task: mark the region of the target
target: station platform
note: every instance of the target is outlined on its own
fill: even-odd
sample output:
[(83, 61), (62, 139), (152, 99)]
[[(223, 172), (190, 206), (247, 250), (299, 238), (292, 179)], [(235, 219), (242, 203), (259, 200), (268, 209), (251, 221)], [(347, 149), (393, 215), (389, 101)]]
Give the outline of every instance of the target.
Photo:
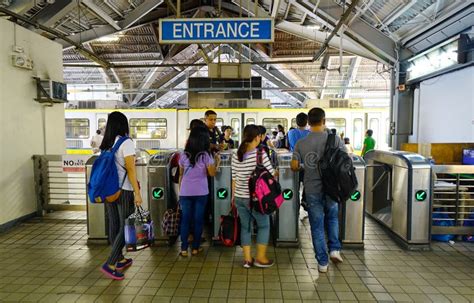
[(104, 277), (97, 269), (105, 260), (110, 248), (104, 245), (87, 245), (87, 231), (85, 212), (56, 212), (41, 218), (35, 218), (0, 235), (0, 302), (30, 301), (53, 302), (270, 302), (342, 302), (348, 301), (371, 302), (474, 302), (474, 244), (461, 242), (453, 243), (433, 243), (431, 251), (418, 252), (401, 250), (372, 219), (366, 217), (365, 250), (342, 250), (344, 262), (338, 266), (330, 265), (328, 273), (322, 274), (318, 273), (309, 233), (309, 223), (307, 219), (301, 222), (300, 230), (301, 248), (270, 248), (270, 257), (276, 260), (275, 266), (265, 270), (254, 268), (247, 270), (241, 267), (242, 253), (241, 248), (209, 247), (209, 241), (203, 243), (205, 250), (200, 256), (184, 258), (178, 256), (179, 246), (170, 247), (163, 245), (127, 255), (134, 259), (134, 265), (126, 271), (126, 278), (122, 281), (113, 281)]

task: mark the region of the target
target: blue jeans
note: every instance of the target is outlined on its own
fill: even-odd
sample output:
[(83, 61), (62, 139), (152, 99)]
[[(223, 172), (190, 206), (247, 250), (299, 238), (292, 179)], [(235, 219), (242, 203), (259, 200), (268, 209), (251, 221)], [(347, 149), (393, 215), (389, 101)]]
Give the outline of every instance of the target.
[(181, 250), (186, 251), (188, 248), (188, 236), (189, 236), (191, 221), (194, 225), (193, 238), (192, 248), (197, 249), (200, 247), (201, 237), (203, 229), (204, 217), (206, 207), (208, 194), (203, 196), (181, 196), (179, 201), (182, 213), (181, 214), (180, 224), (181, 246)]
[(241, 226), (241, 246), (250, 246), (252, 242), (251, 240), (252, 226), (252, 219), (255, 219), (257, 224), (258, 229), (257, 234), (257, 244), (268, 245), (270, 232), (270, 219), (269, 215), (265, 215), (249, 207), (250, 199), (246, 198), (235, 197), (235, 203), (240, 220)]
[(308, 207), (308, 214), (311, 230), (312, 240), (316, 258), (319, 264), (323, 266), (327, 265), (329, 263), (325, 237), (325, 221), (327, 230), (329, 251), (331, 252), (341, 249), (341, 244), (339, 240), (338, 204), (323, 194), (310, 194), (306, 193), (306, 200)]

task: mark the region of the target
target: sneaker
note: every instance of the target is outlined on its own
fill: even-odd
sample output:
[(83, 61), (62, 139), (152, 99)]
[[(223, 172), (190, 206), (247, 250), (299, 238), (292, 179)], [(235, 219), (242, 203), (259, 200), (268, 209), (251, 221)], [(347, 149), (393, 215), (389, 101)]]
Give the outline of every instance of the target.
[(338, 263), (342, 263), (343, 261), (343, 260), (340, 254), (340, 251), (335, 250), (335, 251), (330, 252), (330, 258), (332, 262), (336, 264)]
[(104, 264), (101, 268), (100, 271), (109, 278), (116, 280), (123, 280), (124, 278), (124, 274), (121, 273), (116, 270), (114, 270), (111, 268), (110, 268), (108, 264)]
[(254, 259), (251, 260), (253, 261), (248, 261), (244, 260), (243, 265), (243, 267), (247, 269), (251, 268), (254, 264)]
[(117, 262), (116, 267), (117, 270), (123, 270), (127, 268), (133, 264), (133, 260), (130, 258), (127, 259), (126, 258), (124, 262)]
[(322, 265), (318, 264), (318, 271), (322, 273), (326, 273), (328, 270), (328, 265)]
[(272, 260), (267, 260), (269, 261), (265, 263), (257, 261), (254, 262), (254, 266), (261, 268), (268, 268), (273, 266), (274, 265), (274, 261)]

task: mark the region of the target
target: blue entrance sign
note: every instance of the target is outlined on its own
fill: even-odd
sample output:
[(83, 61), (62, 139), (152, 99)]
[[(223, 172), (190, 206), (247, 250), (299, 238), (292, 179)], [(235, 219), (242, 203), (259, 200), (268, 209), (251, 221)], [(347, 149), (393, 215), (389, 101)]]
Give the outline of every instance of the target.
[(174, 43), (188, 44), (199, 43), (248, 43), (273, 42), (274, 38), (274, 23), (272, 18), (228, 18), (224, 19), (159, 19), (160, 43)]

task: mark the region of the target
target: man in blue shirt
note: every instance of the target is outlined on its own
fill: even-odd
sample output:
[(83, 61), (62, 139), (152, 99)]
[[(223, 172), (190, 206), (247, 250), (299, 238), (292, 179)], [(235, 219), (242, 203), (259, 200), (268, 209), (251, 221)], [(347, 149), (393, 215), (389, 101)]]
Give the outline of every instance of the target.
[(306, 130), (307, 125), (308, 117), (306, 113), (300, 113), (296, 116), (296, 120), (297, 128), (290, 130), (287, 135), (290, 149), (290, 151), (294, 151), (294, 148), (298, 140), (299, 140), (307, 136), (310, 132), (307, 128)]

